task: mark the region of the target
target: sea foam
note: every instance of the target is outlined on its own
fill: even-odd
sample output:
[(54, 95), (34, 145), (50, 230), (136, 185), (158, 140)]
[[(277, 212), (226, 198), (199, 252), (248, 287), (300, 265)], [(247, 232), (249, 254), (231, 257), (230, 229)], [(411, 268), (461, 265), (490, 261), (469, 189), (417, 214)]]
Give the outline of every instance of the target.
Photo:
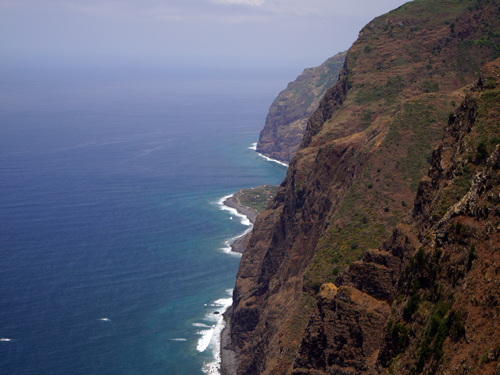
[(258, 155), (270, 162), (272, 162), (288, 167), (289, 165), (290, 164), (274, 159), (270, 158), (262, 154), (257, 152)]
[(210, 329), (198, 332), (201, 336), (198, 342), (197, 349), (199, 352), (203, 352), (208, 349), (211, 349), (214, 360), (212, 362), (206, 363), (203, 367), (203, 373), (211, 375), (220, 375), (221, 355), (220, 356), (221, 344), (221, 336), (222, 332), (225, 327), (225, 320), (223, 315), (232, 304), (232, 289), (225, 290), (230, 297), (217, 300), (210, 305), (218, 309), (206, 315), (205, 320), (213, 323)]
[(241, 256), (241, 254), (232, 251), (231, 245), (238, 239), (244, 236), (253, 230), (253, 225), (246, 215), (240, 213), (235, 209), (224, 204), (225, 201), (233, 196), (233, 194), (220, 198), (217, 202), (221, 210), (228, 211), (231, 215), (239, 218), (241, 224), (249, 227), (242, 233), (224, 242), (224, 247), (220, 249), (224, 252), (232, 255)]
[[(204, 352), (208, 349), (212, 349), (213, 361), (205, 364), (203, 367), (203, 372), (208, 375), (220, 375), (221, 357), (221, 338), (222, 332), (225, 327), (225, 320), (223, 315), (232, 304), (232, 288), (225, 291), (231, 297), (219, 299), (208, 305), (217, 309), (205, 316), (205, 321), (213, 323), (211, 325), (200, 323), (194, 323), (193, 326), (207, 328), (197, 332), (200, 336), (196, 347), (199, 352)], [(240, 220), (241, 224), (249, 227), (241, 234), (224, 242), (225, 246), (222, 250), (227, 253), (241, 256), (241, 254), (232, 251), (231, 246), (235, 241), (248, 233), (253, 229), (253, 225), (246, 215), (240, 213), (235, 209), (224, 204), (225, 201), (233, 196), (232, 194), (221, 198), (217, 202), (221, 210), (227, 211), (233, 216), (237, 216)], [(250, 148), (255, 150), (257, 145), (255, 142)]]
[(221, 210), (229, 211), (231, 215), (235, 216), (239, 218), (242, 225), (248, 226), (252, 226), (252, 224), (246, 215), (240, 213), (234, 208), (228, 206), (224, 204), (225, 201), (233, 196), (233, 194), (225, 196), (224, 197), (220, 199), (217, 203), (220, 207)]
[[(270, 162), (274, 162), (281, 165), (288, 167), (289, 165), (290, 164), (274, 159), (270, 158), (262, 154), (257, 152), (258, 155)], [(257, 143), (251, 143), (253, 144), (249, 147), (248, 148), (252, 150), (256, 151), (257, 147)]]

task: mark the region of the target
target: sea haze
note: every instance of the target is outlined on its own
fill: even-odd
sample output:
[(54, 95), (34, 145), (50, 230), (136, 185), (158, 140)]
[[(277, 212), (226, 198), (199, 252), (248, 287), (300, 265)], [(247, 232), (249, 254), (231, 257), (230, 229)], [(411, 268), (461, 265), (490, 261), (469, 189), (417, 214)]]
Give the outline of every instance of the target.
[(219, 199), (242, 188), (282, 182), (287, 167), (262, 159), (250, 147), (257, 140), (271, 101), (294, 75), (260, 71), (247, 72), (217, 70), (190, 72), (173, 71), (144, 74), (125, 74), (107, 71), (41, 71), (12, 75), (2, 74), (0, 86), (0, 274), (2, 285), (0, 300), (0, 367), (5, 374), (86, 374), (114, 375), (135, 374), (202, 374), (203, 367), (214, 362), (214, 342), (206, 332), (214, 332), (220, 310), (228, 303), (240, 257), (225, 251), (226, 241), (244, 232), (248, 227), (232, 212), (220, 209)]

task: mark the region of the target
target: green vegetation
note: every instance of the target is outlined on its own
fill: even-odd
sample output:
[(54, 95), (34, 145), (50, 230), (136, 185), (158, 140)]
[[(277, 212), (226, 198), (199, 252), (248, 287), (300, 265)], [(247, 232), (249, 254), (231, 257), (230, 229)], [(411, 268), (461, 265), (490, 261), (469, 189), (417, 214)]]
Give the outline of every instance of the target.
[(477, 147), (476, 158), (478, 161), (479, 162), (480, 162), (486, 159), (489, 155), (485, 142), (480, 142)]
[(259, 214), (263, 212), (270, 200), (275, 196), (279, 186), (275, 185), (266, 185), (250, 189), (243, 189), (238, 192), (235, 196), (239, 201), (241, 205), (249, 207), (255, 209)]
[(421, 100), (413, 102), (406, 102), (403, 107), (403, 110), (398, 113), (390, 127), (384, 143), (388, 148), (393, 148), (395, 143), (397, 147), (405, 133), (405, 140), (406, 158), (403, 157), (403, 166), (401, 169), (404, 179), (409, 181), (411, 190), (414, 192), (418, 189), (418, 183), (427, 170), (430, 162), (430, 158), (433, 146), (441, 137), (443, 129), (439, 124), (444, 124), (447, 119), (447, 112), (443, 109), (437, 108), (425, 100)]
[[(435, 301), (430, 306), (430, 312), (425, 322), (421, 323), (425, 329), (420, 337), (420, 342), (418, 346), (417, 358), (414, 370), (417, 374), (422, 372), (427, 362), (432, 358), (439, 361), (443, 355), (443, 344), (448, 337), (456, 341), (460, 340), (465, 334), (465, 313), (461, 311), (457, 312), (451, 309), (455, 299), (450, 295), (443, 297), (442, 288), (436, 281), (437, 276), (440, 271), (439, 262), (443, 251), (437, 247), (432, 256), (426, 253), (422, 246), (410, 260), (399, 281), (399, 286), (408, 285), (404, 288), (412, 287), (405, 294), (411, 292), (411, 296), (403, 308), (402, 314), (405, 321), (409, 321), (422, 305), (427, 308), (430, 302)], [(393, 328), (393, 339), (404, 341), (404, 330), (400, 333)], [(421, 282), (427, 285), (425, 292), (421, 294)], [(393, 325), (397, 327), (405, 326), (403, 322)], [(399, 349), (403, 351), (404, 347), (398, 340)], [(401, 294), (396, 301), (401, 302), (403, 294)], [(426, 317), (425, 312), (418, 318)], [(469, 258), (474, 251), (472, 246)], [(431, 289), (427, 287), (433, 285)], [(403, 339), (399, 339), (402, 334)]]
[(475, 58), (471, 55), (470, 48), (473, 46), (474, 42), (467, 43), (461, 42), (458, 47), (457, 64), (457, 69), (459, 73), (459, 77), (463, 85), (467, 84), (466, 83), (461, 73), (466, 73), (469, 71), (471, 71), (478, 75), (480, 70)]
[[(451, 185), (443, 189), (442, 190), (439, 200), (435, 206), (432, 216), (433, 222), (437, 222), (445, 215), (449, 208), (458, 202), (469, 190), (471, 185), (473, 170), (470, 164), (466, 164), (462, 169), (456, 172), (457, 176)], [(458, 222), (456, 229), (459, 233), (462, 225)]]
[(431, 92), (438, 92), (439, 90), (439, 86), (438, 82), (434, 81), (423, 80), (425, 81), (423, 83), (424, 91), (428, 93)]
[(444, 301), (440, 301), (435, 304), (428, 326), (429, 327), (424, 333), (418, 354), (418, 358), (416, 366), (417, 373), (421, 373), (428, 358), (433, 354), (437, 360), (442, 357), (442, 347), (446, 338), (447, 338), (453, 323), (453, 319), (448, 316), (448, 311), (450, 310), (451, 304)]
[(414, 313), (418, 310), (420, 301), (420, 295), (417, 293), (411, 296), (403, 310), (403, 317), (407, 320), (409, 320)]
[(386, 143), (399, 144), (399, 143), (401, 139), (401, 133), (398, 131), (397, 127), (392, 126), (389, 130), (386, 137), (385, 141)]
[(401, 56), (400, 56), (395, 59), (394, 64), (399, 67), (400, 67), (406, 64), (406, 60)]
[[(371, 215), (355, 208), (357, 202), (360, 198), (361, 194), (356, 191), (357, 186), (352, 186), (346, 195), (337, 213), (334, 217), (334, 220), (344, 219), (345, 223), (332, 227), (320, 243), (318, 250), (306, 273), (306, 283), (310, 285), (317, 283), (333, 282), (338, 273), (352, 262), (360, 259), (365, 251), (370, 248), (376, 248), (383, 239), (387, 237), (386, 224), (378, 221)], [(371, 189), (368, 185), (366, 189)]]
[(475, 246), (476, 245), (472, 244), (469, 251), (468, 258), (467, 266), (467, 270), (469, 270), (472, 268), (472, 264), (475, 259), (477, 259), (477, 254), (475, 250)]
[(370, 110), (363, 110), (360, 117), (360, 124), (363, 129), (369, 126), (371, 122), (372, 118), (372, 111)]
[(325, 70), (322, 74), (320, 74), (314, 86), (317, 88), (323, 88), (322, 93), (327, 89), (335, 84), (337, 80), (339, 71), (343, 68), (343, 61), (338, 61), (334, 59), (329, 59), (321, 66), (324, 66)]
[(355, 101), (356, 104), (364, 104), (378, 101), (383, 99), (388, 103), (392, 103), (396, 100), (397, 96), (404, 88), (406, 84), (402, 77), (398, 75), (394, 77), (388, 77), (386, 84), (382, 86), (373, 86), (370, 88), (364, 88), (358, 91)]
[[(392, 186), (400, 188), (399, 181), (394, 179), (401, 176), (411, 191), (416, 191), (420, 180), (427, 170), (433, 145), (441, 138), (443, 129), (440, 124), (445, 124), (449, 109), (449, 101), (443, 101), (443, 105), (446, 110), (439, 107), (440, 103), (433, 98), (405, 103), (391, 125), (383, 144), (382, 154), (388, 164), (383, 168), (387, 173), (380, 173), (382, 164), (366, 167), (361, 178), (349, 189), (336, 213), (332, 219), (335, 223), (321, 241), (306, 274), (306, 284), (333, 282), (337, 274), (353, 261), (360, 259), (365, 251), (370, 248), (377, 248), (410, 207), (400, 199), (401, 205), (394, 200), (389, 201), (383, 192)], [(365, 122), (371, 121), (375, 112), (365, 109), (361, 111), (360, 121)], [(403, 82), (401, 78), (396, 77), (388, 80), (386, 87), (403, 87)], [(417, 306), (417, 297), (413, 297), (413, 303), (407, 311), (410, 317), (413, 313), (411, 308)], [(391, 172), (394, 168), (402, 174), (397, 176)], [(404, 209), (403, 213), (398, 212), (398, 206)], [(432, 100), (433, 104), (428, 103)]]
[(459, 340), (463, 337), (465, 336), (465, 320), (466, 314), (462, 311), (456, 312), (452, 310), (450, 313), (450, 317), (453, 321), (453, 323), (450, 329), (450, 336), (454, 341), (458, 341)]
[(401, 349), (406, 347), (409, 343), (410, 333), (410, 328), (405, 325), (401, 323), (396, 323), (398, 324), (395, 324), (392, 330), (391, 335), (394, 341), (398, 343), (398, 344)]

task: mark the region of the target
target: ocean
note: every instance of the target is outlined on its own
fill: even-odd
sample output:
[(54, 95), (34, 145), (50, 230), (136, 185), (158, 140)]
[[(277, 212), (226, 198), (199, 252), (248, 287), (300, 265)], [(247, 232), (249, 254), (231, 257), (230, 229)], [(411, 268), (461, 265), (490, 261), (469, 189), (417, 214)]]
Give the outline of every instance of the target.
[(294, 78), (291, 72), (219, 70), (122, 74), (114, 71), (73, 71), (69, 70), (40, 71), (0, 76), (0, 312), (0, 373), (12, 375), (47, 374), (53, 375), (82, 374), (118, 375), (189, 374), (217, 373), (218, 337), (222, 312), (230, 303), (240, 256), (228, 251), (227, 241), (240, 235), (248, 228), (248, 220), (221, 206), (222, 199), (240, 189), (267, 184), (279, 184), (285, 176), (286, 167), (260, 157), (252, 148), (264, 123), (269, 106), (286, 83)]

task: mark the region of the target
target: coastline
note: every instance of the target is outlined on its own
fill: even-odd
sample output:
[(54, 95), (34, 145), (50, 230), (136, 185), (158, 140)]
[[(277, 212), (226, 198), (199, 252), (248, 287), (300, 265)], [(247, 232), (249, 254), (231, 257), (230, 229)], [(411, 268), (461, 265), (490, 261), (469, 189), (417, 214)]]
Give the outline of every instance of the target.
[(234, 194), (223, 201), (222, 204), (226, 206), (234, 209), (239, 213), (242, 215), (246, 216), (251, 223), (254, 224), (257, 218), (258, 214), (257, 210), (254, 209), (250, 207), (242, 205), (236, 196), (239, 193)]
[(221, 204), (224, 206), (231, 208), (235, 210), (241, 215), (245, 216), (251, 224), (250, 228), (246, 231), (240, 236), (233, 239), (228, 242), (232, 252), (242, 254), (244, 251), (249, 239), (249, 235), (252, 229), (258, 215), (258, 212), (254, 209), (247, 206), (241, 205), (235, 193), (231, 196), (223, 200)]
[[(231, 334), (231, 319), (233, 308), (232, 304), (222, 313), (223, 319), (223, 325), (219, 339), (219, 355), (220, 361), (218, 365), (219, 375), (236, 375), (240, 362), (236, 352), (232, 349)], [(247, 219), (250, 227), (241, 235), (227, 242), (231, 252), (242, 254), (247, 247), (250, 239), (253, 227), (259, 214), (257, 210), (248, 206), (242, 205), (238, 198), (239, 193), (243, 191), (241, 190), (232, 195), (222, 198), (219, 203), (223, 209), (235, 210), (240, 215)], [(288, 166), (288, 165), (260, 154), (259, 155), (271, 161)]]
[[(204, 352), (210, 344), (217, 345), (214, 349), (215, 361), (209, 363), (205, 363), (201, 371), (208, 375), (236, 375), (239, 364), (236, 354), (231, 348), (231, 342), (230, 333), (232, 309), (232, 298), (225, 303), (226, 299), (222, 298), (214, 302), (211, 306), (221, 306), (216, 311), (208, 315), (211, 317), (216, 316), (222, 318), (209, 330), (212, 334), (198, 341), (197, 351)], [(248, 243), (256, 219), (259, 214), (256, 209), (241, 204), (238, 198), (238, 194), (243, 190), (240, 190), (232, 195), (225, 196), (217, 202), (221, 209), (229, 211), (241, 219), (241, 223), (249, 228), (239, 235), (225, 242), (227, 246), (223, 250), (236, 255), (241, 255), (244, 251)]]
[[(231, 327), (232, 303), (223, 313), (224, 325), (220, 334), (220, 364), (219, 371), (220, 375), (236, 375), (239, 364), (236, 354), (231, 348), (231, 339), (230, 335)], [(236, 196), (238, 192), (222, 200), (221, 205), (235, 210), (241, 215), (246, 217), (250, 223), (250, 228), (241, 235), (228, 243), (232, 252), (242, 254), (244, 251), (248, 242), (254, 225), (258, 215), (258, 212), (252, 208), (241, 204)]]
[(253, 143), (251, 147), (248, 147), (253, 150), (261, 157), (267, 160), (267, 161), (274, 162), (283, 166), (289, 167), (289, 163), (284, 162), (276, 159), (271, 158), (257, 151), (257, 143)]
[(220, 375), (236, 375), (239, 365), (239, 361), (235, 352), (231, 348), (231, 338), (230, 334), (231, 328), (231, 318), (233, 307), (234, 306), (230, 305), (223, 315), (225, 324), (221, 332), (220, 343), (220, 356), (221, 360), (220, 365)]

